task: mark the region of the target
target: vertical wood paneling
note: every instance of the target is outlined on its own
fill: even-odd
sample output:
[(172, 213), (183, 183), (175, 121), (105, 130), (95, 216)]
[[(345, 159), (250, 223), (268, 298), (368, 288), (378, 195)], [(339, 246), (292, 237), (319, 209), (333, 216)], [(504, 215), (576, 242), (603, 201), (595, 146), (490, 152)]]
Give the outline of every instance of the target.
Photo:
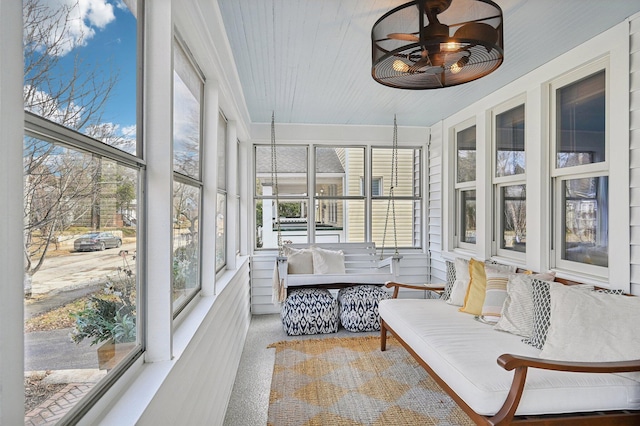
[(630, 225), (631, 245), (631, 292), (640, 296), (640, 255), (637, 254), (640, 250), (640, 201), (639, 197), (640, 173), (640, 17), (636, 17), (630, 24), (630, 139), (629, 143), (630, 147), (630, 215), (631, 221)]

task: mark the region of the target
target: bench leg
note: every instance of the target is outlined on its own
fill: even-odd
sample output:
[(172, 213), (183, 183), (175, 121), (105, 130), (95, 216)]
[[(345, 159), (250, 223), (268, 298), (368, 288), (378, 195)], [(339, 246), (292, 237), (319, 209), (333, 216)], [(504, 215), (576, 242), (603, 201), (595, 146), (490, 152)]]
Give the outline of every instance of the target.
[(384, 320), (381, 319), (380, 338), (381, 351), (385, 351), (386, 349), (387, 330), (385, 325)]

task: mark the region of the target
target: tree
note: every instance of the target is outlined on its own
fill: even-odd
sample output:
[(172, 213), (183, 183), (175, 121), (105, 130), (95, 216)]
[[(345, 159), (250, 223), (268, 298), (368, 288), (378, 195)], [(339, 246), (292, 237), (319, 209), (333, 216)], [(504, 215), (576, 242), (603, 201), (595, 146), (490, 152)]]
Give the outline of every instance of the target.
[[(24, 95), (24, 106), (25, 110), (62, 126), (79, 131), (115, 146), (126, 146), (127, 139), (116, 135), (117, 126), (103, 123), (102, 118), (104, 108), (118, 80), (118, 70), (100, 63), (89, 64), (84, 62), (77, 48), (86, 44), (94, 30), (78, 18), (81, 8), (79, 3), (49, 2), (38, 0), (23, 0)], [(86, 214), (92, 205), (86, 201), (99, 192), (100, 159), (27, 134), (24, 140), (24, 164), (25, 186), (24, 198), (25, 218), (25, 291), (29, 294), (31, 278), (42, 266), (50, 246), (60, 232), (75, 222), (76, 218)]]

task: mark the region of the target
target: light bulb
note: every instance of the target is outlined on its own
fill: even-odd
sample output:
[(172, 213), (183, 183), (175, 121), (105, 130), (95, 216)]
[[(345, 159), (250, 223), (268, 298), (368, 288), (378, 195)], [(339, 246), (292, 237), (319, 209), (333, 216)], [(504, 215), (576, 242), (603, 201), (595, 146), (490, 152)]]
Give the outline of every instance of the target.
[(440, 50), (443, 51), (455, 51), (460, 49), (462, 45), (460, 43), (456, 42), (448, 42), (444, 43), (440, 43)]
[(460, 72), (464, 66), (468, 64), (469, 60), (469, 56), (464, 56), (461, 58), (455, 63), (450, 66), (450, 71), (452, 74), (456, 74)]
[(402, 61), (402, 60), (397, 59), (393, 62), (392, 66), (395, 71), (400, 72), (407, 72), (409, 69), (409, 65)]

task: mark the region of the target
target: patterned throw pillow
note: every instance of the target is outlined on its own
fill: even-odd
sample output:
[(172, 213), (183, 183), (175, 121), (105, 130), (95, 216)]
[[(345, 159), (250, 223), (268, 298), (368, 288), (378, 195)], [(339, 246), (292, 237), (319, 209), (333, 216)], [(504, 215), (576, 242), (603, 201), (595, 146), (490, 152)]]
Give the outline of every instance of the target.
[(480, 321), (491, 324), (494, 324), (500, 319), (502, 308), (507, 296), (507, 286), (511, 273), (498, 270), (488, 265), (485, 267), (486, 283), (486, 289), (484, 301), (480, 317), (479, 316)]
[(479, 316), (481, 315), (486, 293), (486, 278), (485, 267), (489, 267), (498, 272), (504, 272), (508, 274), (516, 272), (516, 267), (514, 266), (496, 264), (488, 261), (484, 262), (473, 259), (469, 261), (469, 269), (471, 278), (465, 298), (463, 307), (459, 311)]
[(446, 283), (445, 288), (440, 298), (445, 301), (449, 300), (451, 293), (456, 277), (456, 273), (455, 266), (454, 262), (446, 261)]
[(523, 342), (532, 346), (541, 350), (545, 342), (550, 322), (551, 305), (549, 287), (551, 283), (542, 280), (534, 279), (532, 283), (533, 317), (533, 329), (530, 337), (522, 340)]

